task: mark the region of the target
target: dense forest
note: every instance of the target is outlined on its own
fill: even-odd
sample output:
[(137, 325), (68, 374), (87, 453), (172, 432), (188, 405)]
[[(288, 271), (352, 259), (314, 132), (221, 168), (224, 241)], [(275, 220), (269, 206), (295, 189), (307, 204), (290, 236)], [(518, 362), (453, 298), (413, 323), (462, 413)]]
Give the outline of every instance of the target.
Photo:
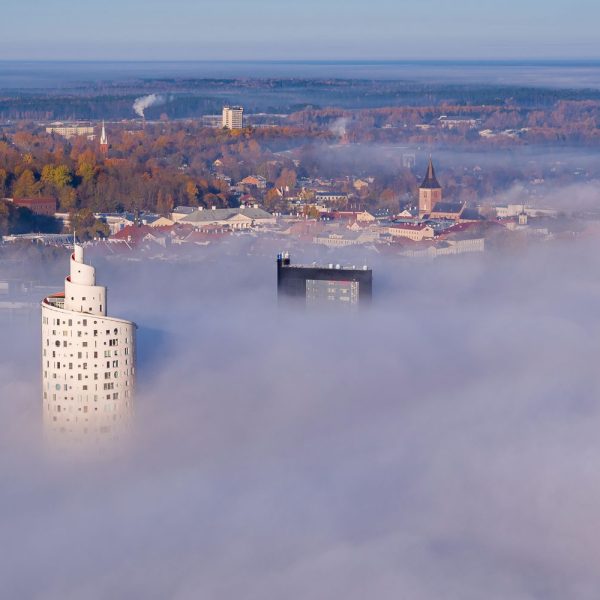
[(498, 106), (507, 102), (517, 108), (526, 110), (551, 108), (559, 101), (600, 101), (600, 91), (592, 89), (556, 89), (541, 87), (511, 85), (428, 83), (413, 81), (398, 81), (330, 78), (324, 79), (302, 79), (298, 78), (278, 79), (225, 79), (147, 78), (94, 84), (88, 83), (66, 89), (44, 90), (6, 90), (0, 97), (0, 119), (75, 120), (121, 119), (134, 117), (133, 106), (136, 97), (154, 93), (161, 95), (165, 100), (161, 105), (149, 108), (146, 118), (157, 119), (163, 112), (171, 119), (192, 118), (219, 113), (223, 104), (242, 104), (248, 112), (287, 114), (309, 108), (337, 107), (350, 110), (357, 109), (413, 106), (418, 107), (439, 107), (443, 105), (470, 106)]

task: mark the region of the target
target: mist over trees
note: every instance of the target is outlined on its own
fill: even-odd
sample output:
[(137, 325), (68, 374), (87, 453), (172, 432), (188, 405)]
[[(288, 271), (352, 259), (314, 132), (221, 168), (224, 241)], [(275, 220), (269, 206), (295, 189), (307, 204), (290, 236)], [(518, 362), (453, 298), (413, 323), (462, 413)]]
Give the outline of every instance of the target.
[[(289, 126), (253, 128), (233, 132), (207, 128), (194, 121), (167, 121), (132, 130), (127, 124), (114, 124), (109, 128), (110, 152), (108, 158), (101, 154), (96, 142), (77, 137), (68, 141), (56, 135), (49, 135), (32, 124), (22, 123), (14, 133), (6, 134), (0, 142), (0, 197), (23, 197), (48, 196), (57, 199), (59, 212), (70, 213), (80, 230), (102, 232), (101, 226), (90, 221), (93, 212), (150, 211), (166, 215), (177, 205), (219, 207), (237, 205), (239, 196), (229, 186), (252, 174), (264, 177), (267, 183), (266, 190), (253, 190), (252, 195), (268, 210), (286, 210), (286, 196), (302, 193), (301, 179), (322, 178), (336, 181), (340, 192), (353, 194), (353, 205), (368, 209), (384, 208), (397, 209), (402, 199), (412, 199), (422, 174), (423, 165), (404, 166), (402, 152), (421, 152), (430, 147), (444, 159), (438, 162), (446, 197), (473, 202), (512, 187), (515, 183), (547, 179), (561, 185), (573, 179), (575, 161), (563, 161), (559, 151), (554, 160), (529, 160), (536, 157), (536, 150), (518, 138), (468, 141), (468, 132), (413, 129), (412, 135), (405, 134), (406, 128), (376, 128), (368, 115), (329, 109), (325, 111), (304, 111), (291, 116)], [(405, 117), (415, 124), (431, 115), (420, 109), (388, 109), (376, 111), (372, 117), (386, 123), (401, 123)], [(600, 176), (599, 167), (587, 160), (581, 162), (585, 177)], [(352, 186), (356, 177), (370, 178), (371, 183), (358, 191)], [(570, 148), (565, 141), (546, 150), (549, 157), (560, 147)], [(332, 125), (344, 118), (344, 132), (332, 131)], [(569, 107), (559, 107), (556, 111), (566, 119), (569, 114)], [(503, 152), (501, 161), (493, 159), (498, 150)], [(395, 150), (394, 146), (403, 142), (407, 148)], [(555, 138), (558, 130), (549, 128)]]

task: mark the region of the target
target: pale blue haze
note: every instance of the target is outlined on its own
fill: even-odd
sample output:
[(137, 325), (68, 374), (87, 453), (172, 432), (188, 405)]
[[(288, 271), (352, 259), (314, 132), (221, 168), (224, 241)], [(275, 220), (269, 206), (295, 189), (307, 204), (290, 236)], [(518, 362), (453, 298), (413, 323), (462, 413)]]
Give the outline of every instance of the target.
[(506, 58), (600, 58), (600, 42), (597, 30), (600, 19), (600, 2), (596, 0), (422, 0), (409, 2), (401, 0), (308, 0), (302, 1), (264, 0), (2, 0), (0, 17), (0, 57), (6, 60), (125, 60), (157, 60), (354, 59), (416, 59), (439, 58), (497, 59)]

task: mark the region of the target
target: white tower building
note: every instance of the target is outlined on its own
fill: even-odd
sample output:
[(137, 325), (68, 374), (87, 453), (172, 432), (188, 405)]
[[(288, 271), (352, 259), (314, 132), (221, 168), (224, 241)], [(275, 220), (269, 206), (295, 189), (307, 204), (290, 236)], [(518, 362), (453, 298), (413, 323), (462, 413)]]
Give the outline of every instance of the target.
[(223, 108), (222, 117), (222, 127), (232, 130), (235, 129), (243, 129), (243, 107), (231, 107), (227, 106)]
[(105, 128), (105, 124), (103, 120), (100, 139), (100, 150), (103, 155), (108, 155), (109, 146), (108, 139)]
[(66, 440), (92, 440), (117, 437), (131, 419), (135, 381), (135, 323), (107, 316), (107, 287), (96, 285), (94, 267), (85, 263), (83, 246), (75, 244), (70, 260), (70, 275), (66, 277), (64, 293), (60, 292), (47, 297), (42, 302), (42, 368), (44, 429), (51, 437)]

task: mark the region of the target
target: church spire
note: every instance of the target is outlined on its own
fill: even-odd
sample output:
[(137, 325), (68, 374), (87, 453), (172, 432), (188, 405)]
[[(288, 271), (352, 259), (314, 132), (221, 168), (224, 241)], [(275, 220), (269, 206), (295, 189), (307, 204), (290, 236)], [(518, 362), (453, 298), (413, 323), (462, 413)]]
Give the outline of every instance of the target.
[(421, 186), (419, 186), (423, 189), (442, 189), (436, 177), (432, 159), (430, 155), (427, 172)]
[(108, 140), (105, 128), (105, 124), (103, 120), (102, 125), (102, 127), (100, 139), (100, 150), (102, 154), (107, 155), (109, 147)]

